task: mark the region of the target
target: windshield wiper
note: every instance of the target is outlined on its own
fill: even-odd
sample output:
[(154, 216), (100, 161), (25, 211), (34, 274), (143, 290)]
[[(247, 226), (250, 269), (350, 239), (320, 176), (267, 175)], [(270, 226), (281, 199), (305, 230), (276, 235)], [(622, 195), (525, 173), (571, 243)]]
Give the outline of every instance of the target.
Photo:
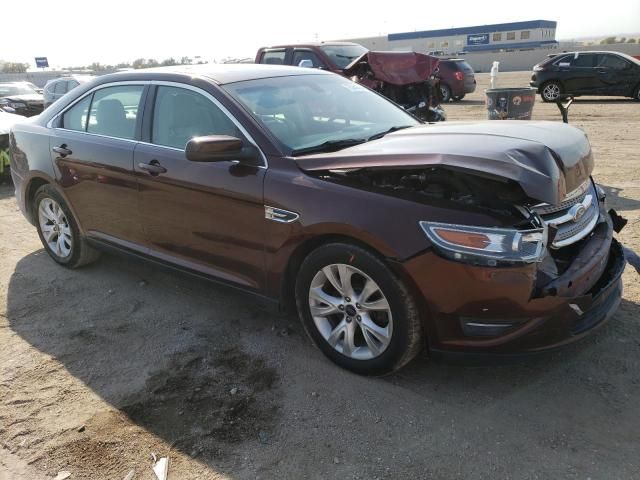
[(379, 139), (390, 133), (407, 128), (411, 128), (411, 125), (405, 125), (403, 126), (396, 126), (392, 127), (387, 130), (373, 135), (368, 138), (367, 141), (369, 141)]
[(360, 138), (359, 139), (329, 140), (317, 145), (313, 146), (296, 149), (291, 152), (291, 156), (296, 156), (310, 153), (325, 152), (331, 152), (364, 143), (369, 140)]

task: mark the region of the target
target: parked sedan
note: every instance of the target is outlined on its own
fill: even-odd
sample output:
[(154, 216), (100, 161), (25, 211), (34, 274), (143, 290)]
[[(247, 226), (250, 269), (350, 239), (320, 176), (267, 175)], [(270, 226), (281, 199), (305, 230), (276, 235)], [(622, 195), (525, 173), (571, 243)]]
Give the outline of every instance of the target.
[(556, 101), (561, 94), (613, 96), (624, 96), (640, 100), (640, 60), (625, 54), (616, 52), (606, 52), (586, 51), (566, 53), (555, 55), (534, 66), (530, 85), (538, 90), (543, 100), (547, 102)]
[(385, 374), (404, 366), (425, 346), (430, 352), (507, 354), (539, 351), (577, 340), (601, 325), (614, 313), (621, 299), (622, 248), (612, 235), (623, 223), (605, 210), (604, 193), (590, 178), (594, 159), (584, 132), (559, 122), (496, 122), (424, 124), (381, 96), (336, 74), (314, 69), (257, 65), (207, 65), (196, 67), (184, 66), (105, 75), (75, 89), (35, 120), (13, 127), (11, 139), (11, 167), (19, 207), (36, 227), (45, 250), (57, 263), (73, 269), (97, 259), (99, 249), (111, 249), (141, 256), (238, 287), (295, 308), (311, 338), (331, 361), (360, 374)]
[(8, 83), (0, 83), (0, 108), (6, 112), (28, 117), (37, 115), (43, 111), (43, 96), (27, 83), (23, 82), (10, 82)]

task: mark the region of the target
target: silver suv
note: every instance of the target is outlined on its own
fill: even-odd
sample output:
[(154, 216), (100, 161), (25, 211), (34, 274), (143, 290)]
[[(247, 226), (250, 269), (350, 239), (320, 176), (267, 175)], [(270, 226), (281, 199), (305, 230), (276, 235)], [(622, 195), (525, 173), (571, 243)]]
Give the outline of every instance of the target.
[(66, 76), (50, 80), (45, 85), (43, 94), (44, 96), (44, 108), (46, 108), (67, 93), (79, 85), (87, 82), (93, 79), (95, 77), (88, 75), (73, 75), (69, 76)]

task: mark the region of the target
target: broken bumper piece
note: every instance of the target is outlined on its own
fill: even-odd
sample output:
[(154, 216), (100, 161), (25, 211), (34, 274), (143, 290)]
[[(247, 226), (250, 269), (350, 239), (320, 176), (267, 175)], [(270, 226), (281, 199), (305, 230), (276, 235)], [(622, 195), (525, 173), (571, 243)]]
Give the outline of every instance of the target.
[(500, 268), (476, 266), (456, 263), (429, 252), (407, 261), (403, 266), (427, 300), (425, 311), (435, 322), (425, 322), (431, 352), (450, 352), (510, 354), (530, 353), (553, 348), (578, 340), (606, 322), (616, 310), (622, 297), (622, 275), (625, 265), (625, 257), (622, 246), (614, 239), (612, 222), (608, 215), (598, 225), (589, 240), (585, 242), (568, 269), (561, 275), (541, 288), (536, 286), (540, 272), (537, 264)]

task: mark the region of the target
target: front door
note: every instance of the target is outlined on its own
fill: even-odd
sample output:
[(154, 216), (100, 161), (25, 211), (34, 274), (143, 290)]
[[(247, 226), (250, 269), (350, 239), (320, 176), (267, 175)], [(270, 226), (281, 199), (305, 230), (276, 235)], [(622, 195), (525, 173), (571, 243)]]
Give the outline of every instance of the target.
[(156, 87), (150, 98), (154, 96), (147, 141), (136, 146), (134, 164), (140, 186), (141, 217), (151, 254), (161, 259), (255, 290), (262, 290), (264, 286), (264, 243), (263, 239), (265, 216), (263, 201), (264, 166), (253, 166), (233, 161), (197, 162), (186, 160), (185, 145), (193, 137), (214, 134), (236, 136), (248, 141), (223, 107), (207, 93), (184, 86), (161, 85)]
[(631, 63), (619, 56), (614, 54), (600, 54), (598, 66), (597, 70), (600, 82), (603, 90), (603, 94), (610, 95), (631, 95), (638, 80), (637, 72), (633, 68)]
[(118, 85), (101, 88), (87, 95), (64, 112), (57, 120), (57, 125), (52, 130), (50, 141), (52, 159), (58, 168), (59, 182), (78, 218), (83, 229), (88, 235), (107, 237), (111, 240), (138, 243), (144, 242), (138, 214), (138, 197), (137, 184), (133, 170), (133, 157), (145, 89), (145, 85)]

